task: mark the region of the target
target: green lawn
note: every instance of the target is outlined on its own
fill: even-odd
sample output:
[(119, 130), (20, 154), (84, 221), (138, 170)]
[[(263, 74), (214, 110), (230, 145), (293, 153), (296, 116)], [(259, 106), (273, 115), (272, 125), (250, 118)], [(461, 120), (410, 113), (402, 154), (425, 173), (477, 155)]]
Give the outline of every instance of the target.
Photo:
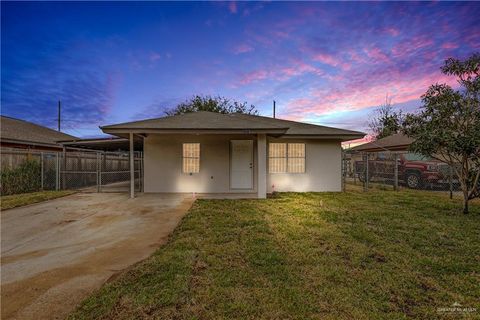
[(2, 210), (18, 207), (40, 202), (57, 198), (72, 194), (74, 191), (65, 190), (63, 191), (45, 191), (29, 193), (12, 195), (4, 196), (0, 197), (1, 209)]
[(480, 203), (472, 203), (470, 216), (461, 214), (461, 202), (450, 200), (443, 195), (418, 191), (373, 191), (365, 193), (355, 190), (347, 193), (285, 193), (266, 200), (198, 200), (165, 246), (148, 259), (129, 270), (84, 301), (72, 315), (71, 319), (125, 319), (140, 318), (177, 319), (285, 319), (289, 318), (346, 319), (401, 319), (405, 318), (434, 319), (443, 317), (458, 318), (460, 314), (446, 315), (438, 312), (437, 308), (449, 307), (455, 302), (478, 311), (460, 315), (469, 318), (480, 318)]

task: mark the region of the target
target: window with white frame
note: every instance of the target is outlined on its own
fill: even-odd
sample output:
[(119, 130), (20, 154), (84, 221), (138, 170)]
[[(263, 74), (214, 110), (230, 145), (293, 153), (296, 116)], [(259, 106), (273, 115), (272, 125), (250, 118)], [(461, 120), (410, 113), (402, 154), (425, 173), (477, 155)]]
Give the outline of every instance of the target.
[(200, 168), (200, 143), (184, 143), (183, 146), (183, 164), (182, 169), (183, 173), (198, 173)]
[(287, 163), (287, 171), (290, 173), (305, 173), (305, 143), (287, 143), (288, 148), (287, 157), (288, 158)]
[(287, 148), (286, 143), (269, 143), (269, 173), (285, 173), (287, 168)]
[(305, 173), (305, 143), (269, 143), (269, 173)]

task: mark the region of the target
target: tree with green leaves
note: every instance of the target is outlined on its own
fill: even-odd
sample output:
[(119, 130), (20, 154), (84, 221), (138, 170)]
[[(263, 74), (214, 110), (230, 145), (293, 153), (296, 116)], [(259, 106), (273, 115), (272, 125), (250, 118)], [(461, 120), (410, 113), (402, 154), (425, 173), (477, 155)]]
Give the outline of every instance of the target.
[(200, 111), (207, 111), (221, 113), (225, 114), (230, 113), (259, 114), (256, 108), (254, 105), (249, 105), (245, 102), (239, 102), (234, 100), (219, 96), (214, 97), (210, 96), (204, 96), (196, 95), (191, 98), (179, 104), (174, 108), (165, 112), (168, 115), (176, 115)]
[(464, 201), (463, 213), (468, 213), (468, 201), (476, 197), (480, 197), (480, 64), (480, 54), (476, 53), (465, 60), (460, 60), (452, 58), (447, 59), (441, 69), (444, 74), (457, 77), (459, 89), (455, 89), (446, 84), (433, 84), (422, 97), (423, 104), (419, 113), (407, 115), (403, 126), (403, 132), (414, 140), (410, 147), (412, 151), (437, 159), (450, 165), (458, 178), (462, 190)]
[(399, 132), (400, 132), (403, 119), (403, 115), (401, 111), (395, 111), (390, 98), (387, 95), (385, 103), (377, 108), (374, 113), (371, 120), (368, 124), (369, 127), (375, 140), (383, 138)]

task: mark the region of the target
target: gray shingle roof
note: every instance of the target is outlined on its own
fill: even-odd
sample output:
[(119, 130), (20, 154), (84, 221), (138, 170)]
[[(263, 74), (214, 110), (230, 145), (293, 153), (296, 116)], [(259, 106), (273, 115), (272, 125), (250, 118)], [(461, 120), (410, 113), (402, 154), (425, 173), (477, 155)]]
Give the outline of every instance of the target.
[(285, 127), (289, 127), (285, 135), (360, 135), (364, 136), (365, 134), (361, 132), (337, 128), (311, 124), (275, 118), (266, 117), (241, 114), (236, 115), (245, 118), (246, 120), (250, 120), (267, 123), (275, 123), (280, 126)]
[(414, 140), (401, 133), (397, 133), (374, 141), (357, 146), (350, 149), (353, 151), (375, 151), (396, 150), (406, 150), (413, 141)]
[(261, 129), (287, 129), (287, 127), (276, 124), (267, 124), (256, 121), (249, 121), (237, 114), (222, 114), (213, 112), (199, 111), (201, 112), (196, 112), (164, 117), (124, 123), (100, 127), (103, 129), (180, 129)]
[(76, 137), (39, 125), (26, 121), (5, 116), (0, 116), (0, 138), (3, 140), (7, 140), (52, 145), (56, 145), (56, 141), (71, 139), (75, 139)]
[(147, 129), (152, 130), (181, 130), (185, 129), (196, 130), (258, 130), (283, 130), (283, 135), (320, 135), (324, 136), (335, 135), (362, 137), (366, 134), (361, 132), (341, 129), (317, 125), (253, 115), (241, 114), (224, 114), (202, 111), (200, 112), (190, 113), (179, 115), (138, 121), (111, 125), (100, 127), (103, 131), (112, 133), (110, 130), (130, 129), (135, 130)]

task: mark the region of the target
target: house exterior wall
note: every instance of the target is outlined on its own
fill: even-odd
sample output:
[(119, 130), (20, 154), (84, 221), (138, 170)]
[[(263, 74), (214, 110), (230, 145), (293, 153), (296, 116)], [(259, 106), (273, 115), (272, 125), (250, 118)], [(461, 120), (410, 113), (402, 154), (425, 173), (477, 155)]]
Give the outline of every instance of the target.
[[(152, 134), (144, 139), (144, 192), (151, 192), (240, 193), (257, 193), (258, 188), (257, 151), (257, 135), (160, 135)], [(267, 192), (278, 191), (293, 191), (297, 192), (314, 191), (341, 191), (341, 141), (280, 139), (267, 138), (267, 158), (268, 156), (268, 142), (300, 142), (306, 144), (306, 173), (280, 173), (270, 174), (268, 170), (268, 159), (266, 159), (266, 185)], [(230, 190), (230, 140), (242, 140), (244, 139), (254, 140), (254, 159), (253, 172), (254, 188), (250, 190)], [(200, 143), (200, 173), (190, 174), (182, 172), (182, 143)]]
[[(254, 140), (254, 169), (256, 165), (256, 136), (252, 135), (157, 135), (153, 134), (144, 139), (144, 192), (175, 192), (218, 193), (252, 193), (257, 192), (257, 171), (253, 169), (254, 181), (254, 190), (230, 190), (230, 140)], [(191, 174), (182, 172), (182, 143), (200, 143), (200, 172)]]
[(305, 143), (305, 173), (270, 173), (267, 167), (267, 192), (270, 193), (274, 191), (284, 192), (288, 191), (297, 192), (306, 192), (311, 191), (315, 192), (332, 191), (341, 191), (341, 156), (341, 141), (317, 140), (275, 139), (270, 138), (268, 142), (294, 142)]

